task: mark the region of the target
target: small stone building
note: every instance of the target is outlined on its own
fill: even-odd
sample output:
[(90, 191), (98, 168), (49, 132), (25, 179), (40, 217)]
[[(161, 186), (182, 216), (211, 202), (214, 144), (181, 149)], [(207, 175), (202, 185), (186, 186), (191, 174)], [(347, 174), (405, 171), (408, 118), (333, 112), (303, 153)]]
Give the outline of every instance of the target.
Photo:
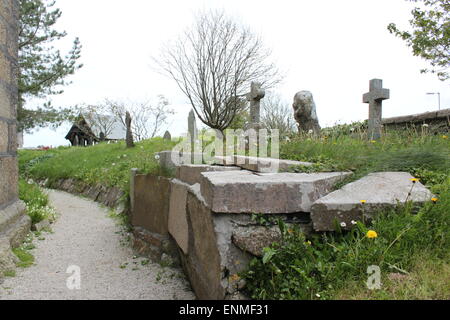
[(126, 131), (123, 125), (116, 121), (112, 121), (108, 126), (108, 132), (105, 133), (99, 126), (94, 123), (90, 122), (88, 117), (84, 117), (81, 113), (78, 119), (74, 123), (69, 131), (65, 137), (65, 139), (69, 140), (72, 146), (90, 146), (99, 143), (100, 141), (115, 142), (125, 139)]

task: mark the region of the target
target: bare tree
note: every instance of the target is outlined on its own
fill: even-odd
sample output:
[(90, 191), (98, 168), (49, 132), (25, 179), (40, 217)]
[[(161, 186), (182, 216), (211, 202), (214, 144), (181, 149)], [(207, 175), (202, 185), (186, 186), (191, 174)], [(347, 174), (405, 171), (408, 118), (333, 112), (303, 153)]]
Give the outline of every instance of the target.
[(91, 129), (99, 138), (102, 131), (105, 137), (111, 134), (116, 122), (116, 118), (109, 114), (109, 110), (105, 104), (93, 105), (86, 105), (84, 104), (79, 107), (80, 112), (91, 127)]
[(208, 11), (197, 16), (196, 23), (174, 42), (165, 46), (156, 62), (165, 74), (173, 78), (183, 93), (187, 96), (199, 119), (211, 128), (223, 131), (228, 127), (241, 107), (238, 98), (243, 96), (249, 90), (250, 81), (258, 81), (267, 89), (282, 81), (278, 70), (273, 63), (268, 62), (271, 52), (263, 46), (261, 39), (252, 33), (249, 28), (239, 24), (229, 17), (222, 11)]
[(167, 123), (168, 117), (175, 113), (169, 106), (168, 100), (163, 96), (159, 94), (157, 102), (153, 104), (149, 101), (143, 102), (129, 102), (106, 100), (105, 104), (109, 114), (113, 115), (117, 122), (119, 122), (126, 129), (126, 112), (128, 111), (133, 119), (132, 124), (132, 131), (134, 140), (139, 141), (141, 140), (155, 137)]
[(291, 106), (287, 102), (283, 100), (279, 94), (268, 92), (265, 97), (262, 101), (262, 112), (261, 121), (264, 127), (270, 130), (275, 129), (279, 129), (280, 136), (285, 136), (296, 131), (295, 121), (293, 118), (293, 111)]

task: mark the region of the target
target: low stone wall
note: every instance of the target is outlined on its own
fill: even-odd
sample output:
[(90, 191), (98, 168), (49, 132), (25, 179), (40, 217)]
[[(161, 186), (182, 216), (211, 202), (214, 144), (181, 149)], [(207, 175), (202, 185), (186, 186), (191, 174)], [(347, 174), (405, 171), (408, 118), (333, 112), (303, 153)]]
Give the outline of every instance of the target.
[(450, 108), (437, 111), (427, 112), (423, 113), (397, 117), (383, 119), (382, 124), (388, 129), (403, 129), (408, 128), (419, 129), (423, 126), (426, 125), (428, 131), (432, 133), (446, 133), (450, 131)]
[(101, 185), (92, 186), (82, 181), (70, 178), (68, 179), (61, 179), (54, 182), (49, 182), (49, 179), (38, 182), (41, 187), (61, 190), (73, 194), (85, 197), (102, 204), (113, 209), (119, 213), (129, 213), (129, 204), (128, 199), (124, 199), (125, 193), (120, 189), (116, 187), (108, 187)]
[(237, 164), (233, 166), (207, 165), (193, 165), (176, 163), (176, 178), (138, 174), (136, 169), (132, 169), (130, 200), (132, 208), (131, 219), (134, 229), (133, 245), (140, 253), (144, 253), (157, 260), (169, 259), (173, 262), (180, 262), (198, 299), (245, 299), (242, 293), (245, 283), (237, 274), (246, 269), (251, 259), (262, 255), (262, 249), (282, 237), (275, 222), (263, 226), (253, 220), (253, 213), (263, 214), (267, 217), (280, 218), (290, 224), (296, 224), (307, 234), (313, 232), (309, 211), (313, 202), (332, 191), (334, 184), (351, 173), (325, 173), (309, 174), (287, 173), (259, 173), (241, 169), (248, 164)]

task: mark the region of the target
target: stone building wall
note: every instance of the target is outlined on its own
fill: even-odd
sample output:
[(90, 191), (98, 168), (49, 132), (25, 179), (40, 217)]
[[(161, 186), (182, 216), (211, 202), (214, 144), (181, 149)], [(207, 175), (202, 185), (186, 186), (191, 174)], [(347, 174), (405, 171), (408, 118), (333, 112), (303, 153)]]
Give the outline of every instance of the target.
[(9, 0), (0, 0), (0, 85), (0, 209), (4, 208), (17, 200), (18, 193), (17, 188), (18, 171), (16, 155), (17, 145), (16, 141), (17, 137), (17, 133), (16, 111), (18, 98), (17, 93), (17, 58), (18, 52), (17, 44), (18, 18), (17, 1)]
[[(17, 123), (16, 119), (18, 98), (18, 86), (17, 82), (18, 60), (18, 0), (0, 0), (0, 247), (4, 249), (8, 246), (15, 247), (19, 245), (30, 230), (31, 220), (25, 213), (25, 206), (18, 198), (18, 174), (17, 151)], [(2, 266), (9, 265), (10, 256), (3, 254), (8, 251), (2, 250), (0, 257), (0, 278), (3, 274)]]

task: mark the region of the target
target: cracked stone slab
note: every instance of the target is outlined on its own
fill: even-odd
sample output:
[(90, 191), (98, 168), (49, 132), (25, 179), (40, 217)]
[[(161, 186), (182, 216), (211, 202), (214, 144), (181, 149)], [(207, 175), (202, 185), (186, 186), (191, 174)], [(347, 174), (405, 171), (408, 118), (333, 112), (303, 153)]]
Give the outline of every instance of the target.
[(268, 173), (273, 173), (282, 172), (287, 170), (291, 167), (296, 166), (311, 166), (313, 163), (289, 160), (268, 158), (256, 157), (242, 156), (234, 155), (234, 164), (244, 169), (257, 172)]
[[(364, 214), (364, 219), (370, 220), (381, 209), (394, 207), (400, 203), (405, 203), (405, 199), (411, 201), (416, 205), (420, 205), (432, 198), (432, 193), (419, 182), (412, 183), (413, 176), (406, 172), (379, 172), (377, 173), (372, 173), (361, 179), (346, 185), (342, 188), (327, 195), (317, 200), (313, 205), (311, 209), (311, 218), (313, 222), (313, 226), (316, 231), (331, 231), (335, 230), (336, 223), (345, 224), (344, 229), (350, 229), (352, 225), (352, 221), (362, 221)], [(361, 203), (362, 199), (366, 203)]]
[(347, 172), (313, 173), (258, 173), (242, 170), (240, 171), (216, 172), (204, 172), (200, 183), (201, 193), (211, 210), (217, 213), (283, 213), (310, 212), (311, 205), (318, 199), (332, 191), (335, 184), (353, 173)]
[(200, 183), (201, 177), (201, 172), (222, 171), (231, 171), (242, 170), (238, 167), (224, 166), (215, 165), (193, 164), (181, 164), (177, 169), (176, 175), (177, 179), (190, 185), (197, 184), (195, 183)]

